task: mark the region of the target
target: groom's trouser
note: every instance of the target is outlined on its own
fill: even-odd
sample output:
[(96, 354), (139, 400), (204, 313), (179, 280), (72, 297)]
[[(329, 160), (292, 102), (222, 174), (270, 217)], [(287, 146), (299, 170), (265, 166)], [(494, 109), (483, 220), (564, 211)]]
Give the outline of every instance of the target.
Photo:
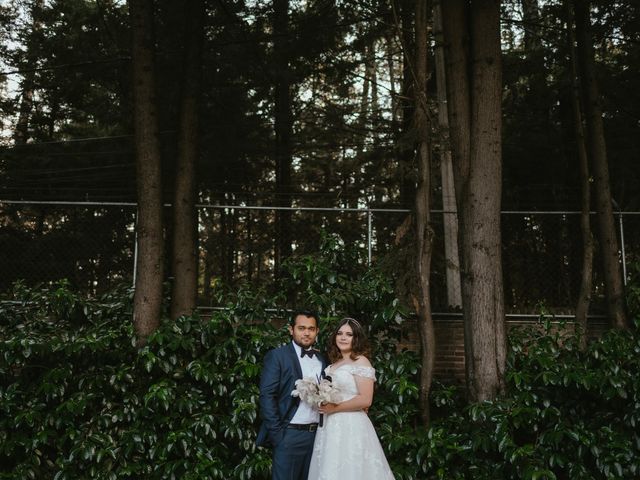
[(289, 428), (285, 430), (283, 438), (273, 450), (272, 476), (272, 480), (307, 480), (309, 468), (315, 436), (315, 431), (297, 430)]

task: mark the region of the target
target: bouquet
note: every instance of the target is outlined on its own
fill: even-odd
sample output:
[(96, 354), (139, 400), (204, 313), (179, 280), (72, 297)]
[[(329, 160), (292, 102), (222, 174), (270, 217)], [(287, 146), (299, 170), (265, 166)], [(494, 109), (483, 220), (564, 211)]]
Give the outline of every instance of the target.
[[(294, 397), (298, 397), (307, 404), (317, 407), (324, 403), (330, 403), (339, 401), (338, 395), (341, 390), (331, 382), (330, 378), (316, 379), (309, 377), (305, 377), (295, 382), (295, 389), (290, 393)], [(323, 422), (323, 416), (321, 413), (319, 423), (322, 428)]]

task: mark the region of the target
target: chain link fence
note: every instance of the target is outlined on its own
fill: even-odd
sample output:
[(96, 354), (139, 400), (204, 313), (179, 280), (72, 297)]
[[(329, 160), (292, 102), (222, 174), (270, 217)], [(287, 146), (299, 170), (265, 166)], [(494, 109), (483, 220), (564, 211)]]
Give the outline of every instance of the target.
[(6, 291), (18, 279), (29, 285), (52, 282), (66, 278), (75, 288), (88, 294), (101, 293), (125, 281), (129, 281), (132, 276), (135, 239), (135, 206), (119, 205), (0, 202), (0, 291)]
[[(66, 277), (77, 290), (94, 296), (124, 282), (132, 282), (134, 272), (136, 204), (118, 203), (45, 203), (0, 201), (0, 291), (7, 291), (16, 280), (22, 280), (28, 285), (53, 282)], [(502, 216), (504, 289), (507, 313), (538, 313), (542, 306), (556, 313), (572, 313), (580, 285), (582, 244), (578, 212), (504, 212)], [(212, 295), (217, 285), (241, 282), (271, 283), (274, 273), (275, 207), (199, 205), (199, 295), (201, 305), (212, 305)], [(411, 269), (411, 234), (399, 242), (399, 233), (409, 211), (396, 209), (316, 208), (292, 208), (292, 246), (294, 255), (318, 251), (322, 230), (339, 236), (346, 245), (355, 245), (363, 250), (365, 260), (385, 264), (400, 277)], [(432, 212), (434, 237), (431, 286), (433, 310), (443, 312), (455, 310), (447, 297), (447, 266), (453, 262), (445, 257), (444, 212)], [(624, 271), (640, 257), (640, 212), (624, 212), (616, 215)], [(604, 312), (604, 294), (599, 251), (595, 249), (592, 312)], [(166, 208), (166, 225), (170, 224), (170, 208)]]

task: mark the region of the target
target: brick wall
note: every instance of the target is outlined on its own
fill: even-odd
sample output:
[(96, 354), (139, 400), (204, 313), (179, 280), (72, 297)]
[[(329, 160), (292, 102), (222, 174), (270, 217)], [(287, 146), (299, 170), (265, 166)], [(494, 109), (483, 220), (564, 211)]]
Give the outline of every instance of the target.
[[(445, 383), (465, 384), (465, 368), (463, 323), (461, 318), (434, 318), (434, 323), (436, 342), (435, 378)], [(410, 319), (403, 324), (403, 334), (400, 347), (415, 351), (419, 351), (419, 336), (417, 330), (417, 324), (415, 319)], [(590, 319), (588, 326), (588, 337), (592, 339), (600, 336), (609, 328), (604, 319)], [(538, 323), (537, 319), (524, 319), (510, 318), (507, 322), (507, 330), (516, 326), (534, 326)], [(567, 321), (564, 327), (569, 332), (573, 332), (575, 324)]]

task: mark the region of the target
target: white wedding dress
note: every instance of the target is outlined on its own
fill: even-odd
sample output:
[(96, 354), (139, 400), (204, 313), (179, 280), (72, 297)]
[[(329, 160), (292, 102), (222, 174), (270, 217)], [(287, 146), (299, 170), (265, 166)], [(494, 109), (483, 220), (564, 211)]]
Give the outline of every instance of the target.
[[(373, 426), (367, 414), (363, 411), (341, 412), (325, 415), (323, 427), (317, 430), (309, 472), (308, 480), (394, 480), (393, 476)], [(333, 370), (331, 365), (324, 371), (340, 389), (338, 403), (348, 400), (357, 395), (358, 391), (354, 376), (369, 378), (375, 380), (375, 368), (350, 365), (342, 365)]]

